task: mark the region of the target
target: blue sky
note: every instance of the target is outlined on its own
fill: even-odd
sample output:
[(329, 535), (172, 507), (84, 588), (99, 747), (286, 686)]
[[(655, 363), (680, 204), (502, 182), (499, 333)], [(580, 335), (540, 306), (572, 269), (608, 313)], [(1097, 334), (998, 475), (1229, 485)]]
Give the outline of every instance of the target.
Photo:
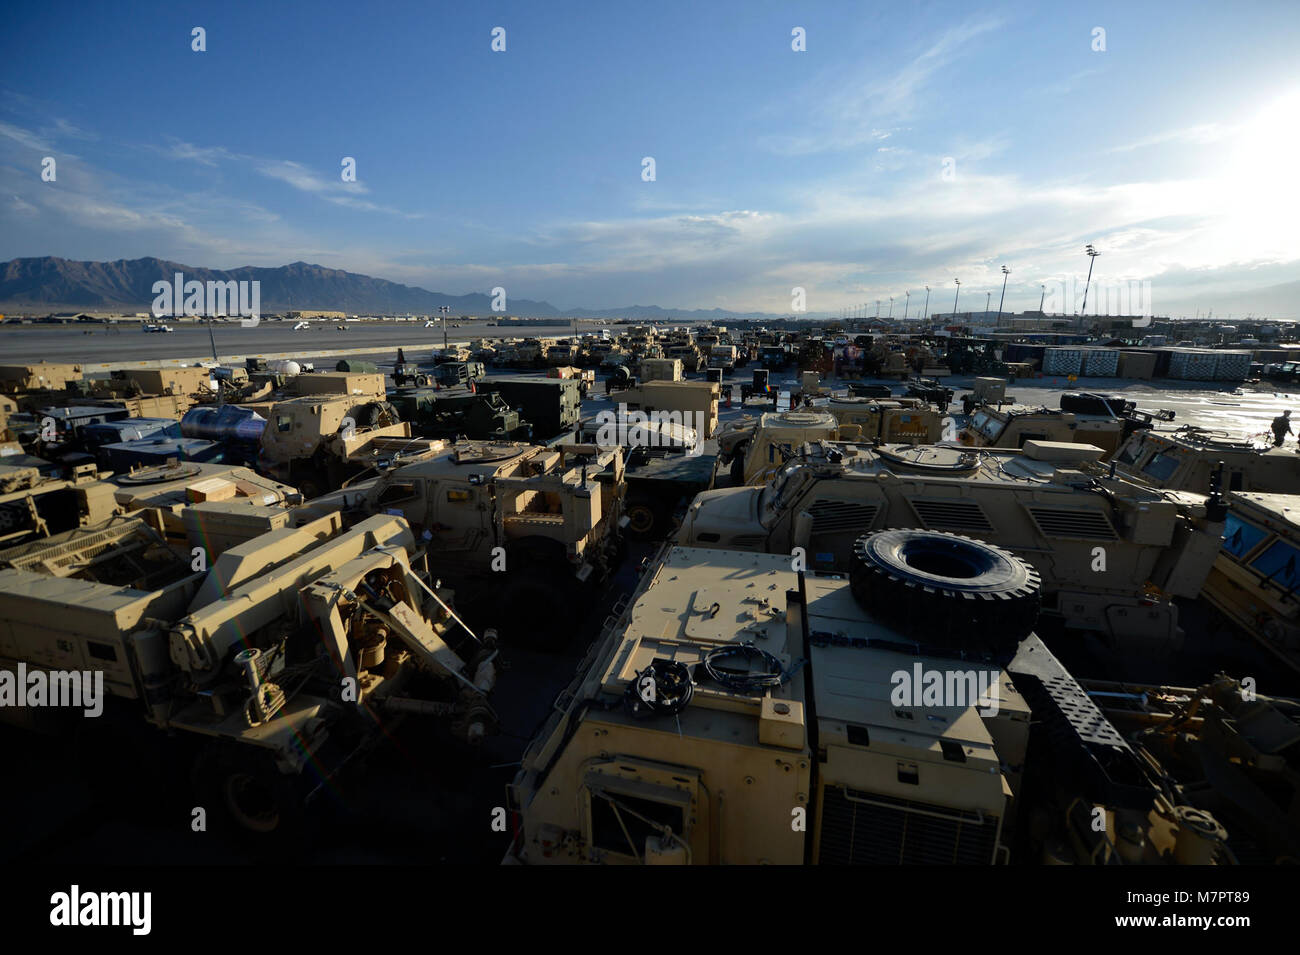
[[(967, 305), (1001, 284), (1000, 265), (1012, 268), (1007, 308), (1036, 307), (1040, 286), (1086, 271), (1085, 243), (1099, 247), (1098, 281), (1150, 280), (1155, 311), (1251, 311), (1300, 318), (1300, 192), (1294, 167), (1300, 150), (1300, 3), (939, 4), (935, 3), (378, 4), (53, 3), (7, 9), (0, 59), (0, 259), (38, 255), (100, 260), (154, 255), (201, 266), (276, 265), (302, 260), (458, 294), (505, 286), (511, 296), (595, 309), (635, 304), (789, 312), (793, 286), (806, 288), (808, 310), (822, 313), (931, 286), (949, 293), (960, 276)], [(342, 157), (357, 159), (357, 182), (340, 180)], [(57, 159), (57, 181), (41, 181), (42, 157)], [(191, 50), (192, 27), (206, 29), (206, 53)], [(491, 51), (492, 28), (506, 29), (506, 52)], [(806, 30), (806, 52), (791, 50), (792, 28)], [(655, 158), (655, 182), (642, 181), (644, 156)], [(1094, 28), (1105, 29), (1105, 51), (1095, 51)]]

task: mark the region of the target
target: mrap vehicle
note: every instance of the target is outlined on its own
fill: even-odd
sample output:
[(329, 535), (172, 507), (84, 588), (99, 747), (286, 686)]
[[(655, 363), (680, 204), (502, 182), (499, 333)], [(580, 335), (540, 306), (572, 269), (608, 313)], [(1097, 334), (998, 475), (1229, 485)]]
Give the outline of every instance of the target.
[[(850, 579), (795, 572), (788, 556), (678, 547), (667, 549), (592, 648), (524, 756), (507, 796), (518, 828), (505, 862), (530, 864), (990, 864), (1019, 861), (1097, 864), (1228, 861), (1219, 824), (1151, 774), (1032, 630), (1038, 602), (1037, 578), (1027, 565), (1002, 550), (956, 535), (890, 531), (860, 539)], [(900, 599), (910, 579), (926, 581), (923, 601)], [(927, 610), (907, 621), (903, 608)]]
[(1215, 559), (1226, 511), (1221, 498), (1150, 488), (1114, 474), (1097, 462), (1102, 449), (1080, 444), (1029, 441), (1023, 451), (896, 445), (864, 446), (825, 442), (806, 446), (765, 486), (718, 489), (700, 494), (689, 509), (678, 538), (682, 544), (791, 554), (802, 547), (809, 567), (833, 572), (848, 569), (856, 536), (881, 528), (915, 528), (968, 534), (1007, 549), (1028, 561), (1043, 578), (1045, 616), (1057, 617), (1066, 629), (1094, 632), (1123, 645), (1173, 645), (1181, 638), (1173, 597), (1196, 597)]

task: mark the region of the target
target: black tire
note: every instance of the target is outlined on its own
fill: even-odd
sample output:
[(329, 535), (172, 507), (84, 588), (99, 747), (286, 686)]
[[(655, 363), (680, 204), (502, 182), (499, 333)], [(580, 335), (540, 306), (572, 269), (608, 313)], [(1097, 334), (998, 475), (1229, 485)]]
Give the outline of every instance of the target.
[(304, 802), (306, 794), (302, 777), (293, 777), (280, 772), (270, 752), (222, 741), (209, 746), (196, 758), (192, 779), (198, 804), (206, 809), (209, 830), (230, 833), (255, 849), (300, 850), (309, 835), (308, 814)]
[(629, 499), (625, 505), (625, 514), (630, 518), (626, 530), (627, 537), (640, 540), (655, 539), (663, 536), (669, 520), (667, 509), (664, 504), (649, 497), (638, 496)]
[(998, 547), (957, 534), (918, 530), (889, 530), (862, 536), (854, 543), (850, 577), (853, 594), (866, 609), (923, 645), (976, 651), (1013, 652), (1019, 641), (1033, 630), (1039, 613), (1041, 580), (1038, 573), (1024, 560)]

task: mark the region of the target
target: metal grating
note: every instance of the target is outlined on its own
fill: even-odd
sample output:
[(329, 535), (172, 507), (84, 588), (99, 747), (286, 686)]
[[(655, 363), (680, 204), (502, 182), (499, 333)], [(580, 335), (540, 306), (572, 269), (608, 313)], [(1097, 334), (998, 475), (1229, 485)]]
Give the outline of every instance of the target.
[(817, 500), (808, 509), (813, 517), (812, 535), (848, 532), (863, 533), (869, 530), (874, 523), (880, 508), (878, 504), (863, 504), (846, 501)]
[(1032, 518), (1045, 536), (1055, 538), (1068, 538), (1113, 541), (1118, 539), (1115, 529), (1105, 514), (1098, 510), (1063, 509), (1040, 507), (1026, 507)]
[(999, 819), (970, 812), (851, 790), (844, 787), (828, 787), (823, 792), (819, 862), (825, 865), (965, 864), (984, 865), (994, 863)]
[(971, 501), (955, 500), (909, 499), (909, 503), (925, 529), (985, 532), (993, 532), (993, 526), (978, 503)]

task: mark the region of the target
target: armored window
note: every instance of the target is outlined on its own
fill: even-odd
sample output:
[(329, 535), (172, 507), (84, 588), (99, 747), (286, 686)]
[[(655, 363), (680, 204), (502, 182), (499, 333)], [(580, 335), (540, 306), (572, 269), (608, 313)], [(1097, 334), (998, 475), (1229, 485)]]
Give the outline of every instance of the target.
[(391, 484), (382, 491), (377, 502), (382, 506), (389, 505), (408, 500), (416, 496), (416, 485), (412, 482), (401, 482)]
[(1267, 536), (1268, 532), (1245, 521), (1230, 511), (1226, 518), (1222, 549), (1238, 559), (1242, 558), (1248, 553)]
[(679, 835), (683, 834), (685, 823), (683, 807), (624, 794), (601, 793), (592, 791), (590, 800), (593, 847), (611, 852), (639, 857), (643, 854), (647, 838), (659, 834), (664, 826), (671, 828), (672, 832)]
[(1284, 541), (1278, 539), (1250, 564), (1254, 570), (1261, 573), (1284, 592), (1292, 592), (1300, 582), (1300, 550)]
[(1163, 452), (1153, 455), (1142, 469), (1143, 473), (1159, 481), (1167, 481), (1177, 470), (1180, 462), (1176, 456)]
[(292, 429), (293, 421), (292, 416), (285, 415), (277, 416), (277, 429), (281, 432), (287, 432)]

